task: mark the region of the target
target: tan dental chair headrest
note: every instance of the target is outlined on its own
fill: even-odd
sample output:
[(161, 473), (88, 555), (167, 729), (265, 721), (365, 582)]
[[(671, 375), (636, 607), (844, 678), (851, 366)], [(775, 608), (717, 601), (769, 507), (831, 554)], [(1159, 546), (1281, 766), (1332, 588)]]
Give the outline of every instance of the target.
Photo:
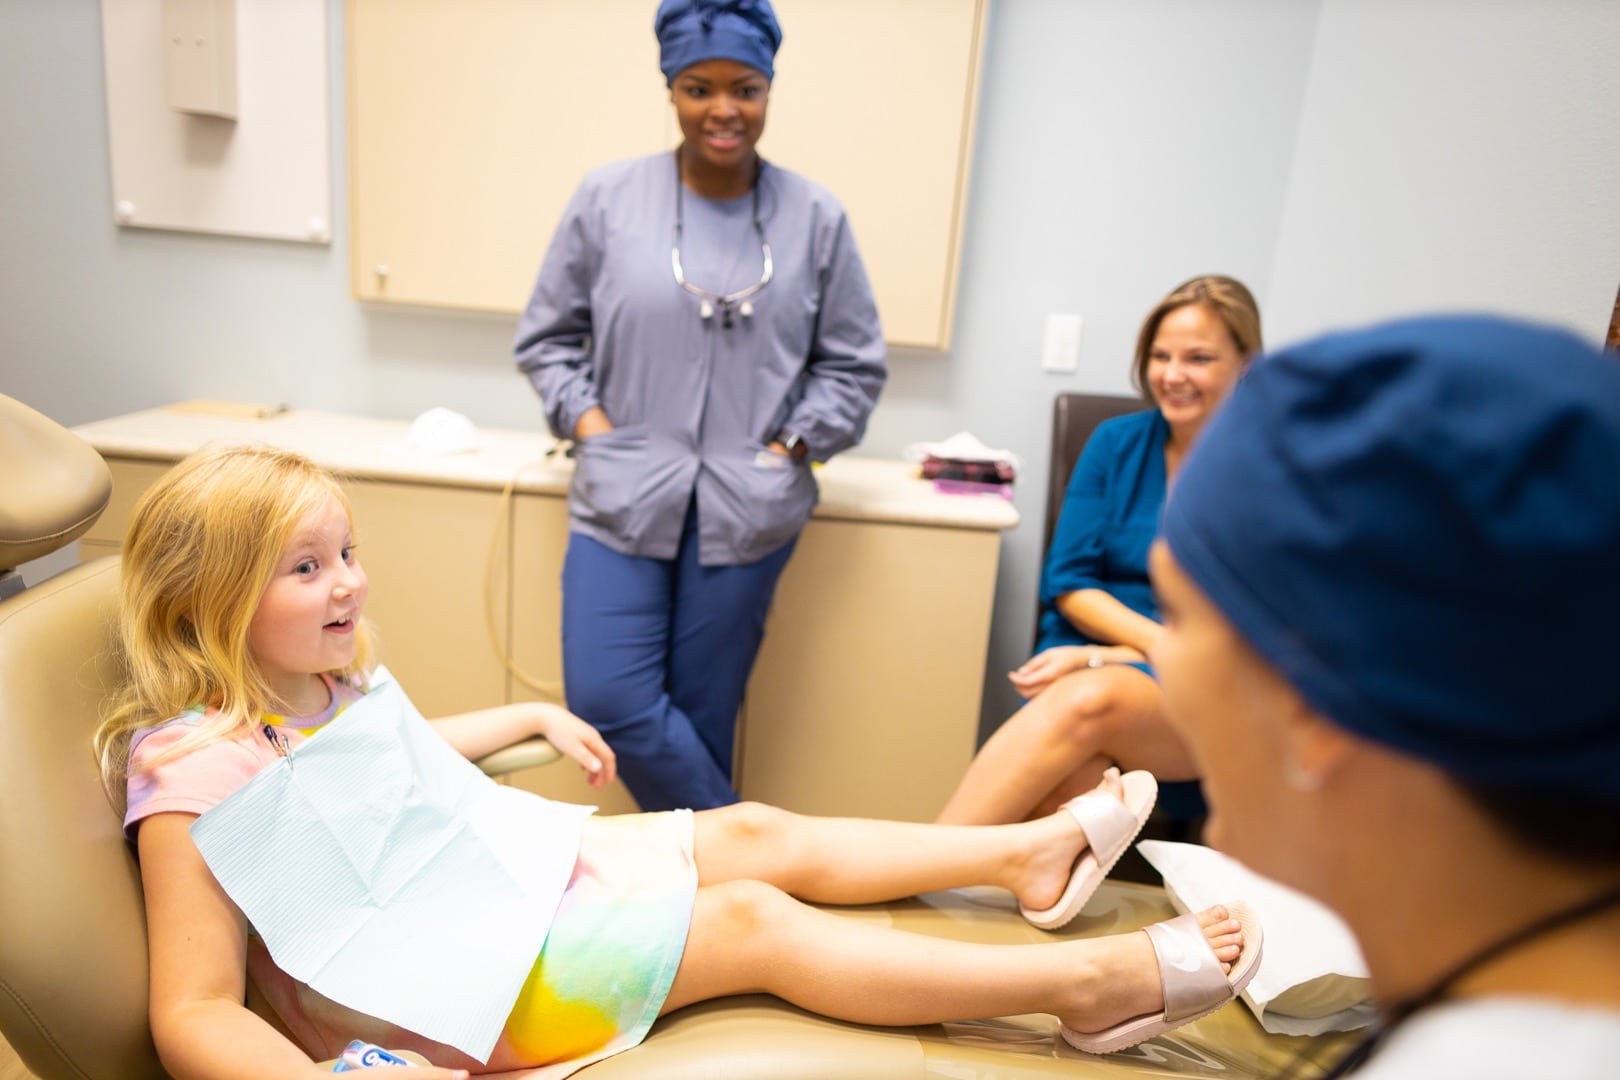
[(11, 569), (63, 547), (84, 533), (104, 510), (111, 496), (111, 474), (99, 454), (87, 443), (48, 417), (5, 395), (0, 395), (0, 571)]

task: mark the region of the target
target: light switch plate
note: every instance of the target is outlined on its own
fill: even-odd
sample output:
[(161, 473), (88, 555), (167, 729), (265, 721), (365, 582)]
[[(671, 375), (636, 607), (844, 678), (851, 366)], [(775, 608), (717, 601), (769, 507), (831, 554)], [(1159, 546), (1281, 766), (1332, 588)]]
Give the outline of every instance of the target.
[(1054, 313), (1047, 315), (1042, 360), (1042, 370), (1060, 373), (1072, 373), (1077, 371), (1082, 318), (1079, 314)]

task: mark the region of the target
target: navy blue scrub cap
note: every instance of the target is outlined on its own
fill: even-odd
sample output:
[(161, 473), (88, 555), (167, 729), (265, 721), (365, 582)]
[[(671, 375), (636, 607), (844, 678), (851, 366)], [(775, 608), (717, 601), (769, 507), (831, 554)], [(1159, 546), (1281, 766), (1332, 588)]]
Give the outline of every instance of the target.
[(1162, 534), (1179, 565), (1258, 651), (1325, 717), (1354, 732), (1434, 764), (1457, 779), (1499, 788), (1577, 794), (1620, 806), (1620, 488), (1620, 363), (1564, 331), (1490, 316), (1418, 318), (1321, 338), (1258, 359), (1192, 449), (1166, 506)]
[(712, 59), (728, 59), (746, 64), (762, 72), (768, 80), (774, 77), (773, 61), (782, 39), (781, 29), (768, 0), (662, 0), (657, 11), (654, 28), (660, 47), (660, 68), (669, 85), (681, 71), (697, 63)]

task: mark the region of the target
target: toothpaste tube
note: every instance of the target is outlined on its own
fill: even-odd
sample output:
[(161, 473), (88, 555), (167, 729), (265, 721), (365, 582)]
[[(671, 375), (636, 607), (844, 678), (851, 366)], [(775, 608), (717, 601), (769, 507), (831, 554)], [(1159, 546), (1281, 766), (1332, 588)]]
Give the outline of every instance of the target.
[(410, 1066), (410, 1062), (380, 1047), (362, 1040), (356, 1039), (349, 1044), (340, 1055), (333, 1069), (334, 1073), (358, 1070), (375, 1066)]

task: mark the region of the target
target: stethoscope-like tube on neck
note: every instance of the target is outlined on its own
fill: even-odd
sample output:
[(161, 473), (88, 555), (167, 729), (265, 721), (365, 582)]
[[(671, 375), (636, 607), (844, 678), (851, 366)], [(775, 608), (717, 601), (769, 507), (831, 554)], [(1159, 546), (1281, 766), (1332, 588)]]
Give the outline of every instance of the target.
[(680, 174), (679, 152), (676, 156), (676, 208), (671, 257), (674, 278), (678, 286), (700, 300), (699, 317), (707, 323), (719, 312), (722, 329), (732, 329), (737, 315), (748, 321), (755, 311), (750, 299), (772, 281), (774, 269), (771, 248), (765, 236), (760, 215), (760, 175), (763, 169), (757, 166), (752, 189), (752, 225), (760, 241), (762, 256), (762, 274), (757, 282), (743, 289), (723, 294), (706, 289), (687, 280), (682, 268), (681, 249), (683, 217), (683, 185)]

